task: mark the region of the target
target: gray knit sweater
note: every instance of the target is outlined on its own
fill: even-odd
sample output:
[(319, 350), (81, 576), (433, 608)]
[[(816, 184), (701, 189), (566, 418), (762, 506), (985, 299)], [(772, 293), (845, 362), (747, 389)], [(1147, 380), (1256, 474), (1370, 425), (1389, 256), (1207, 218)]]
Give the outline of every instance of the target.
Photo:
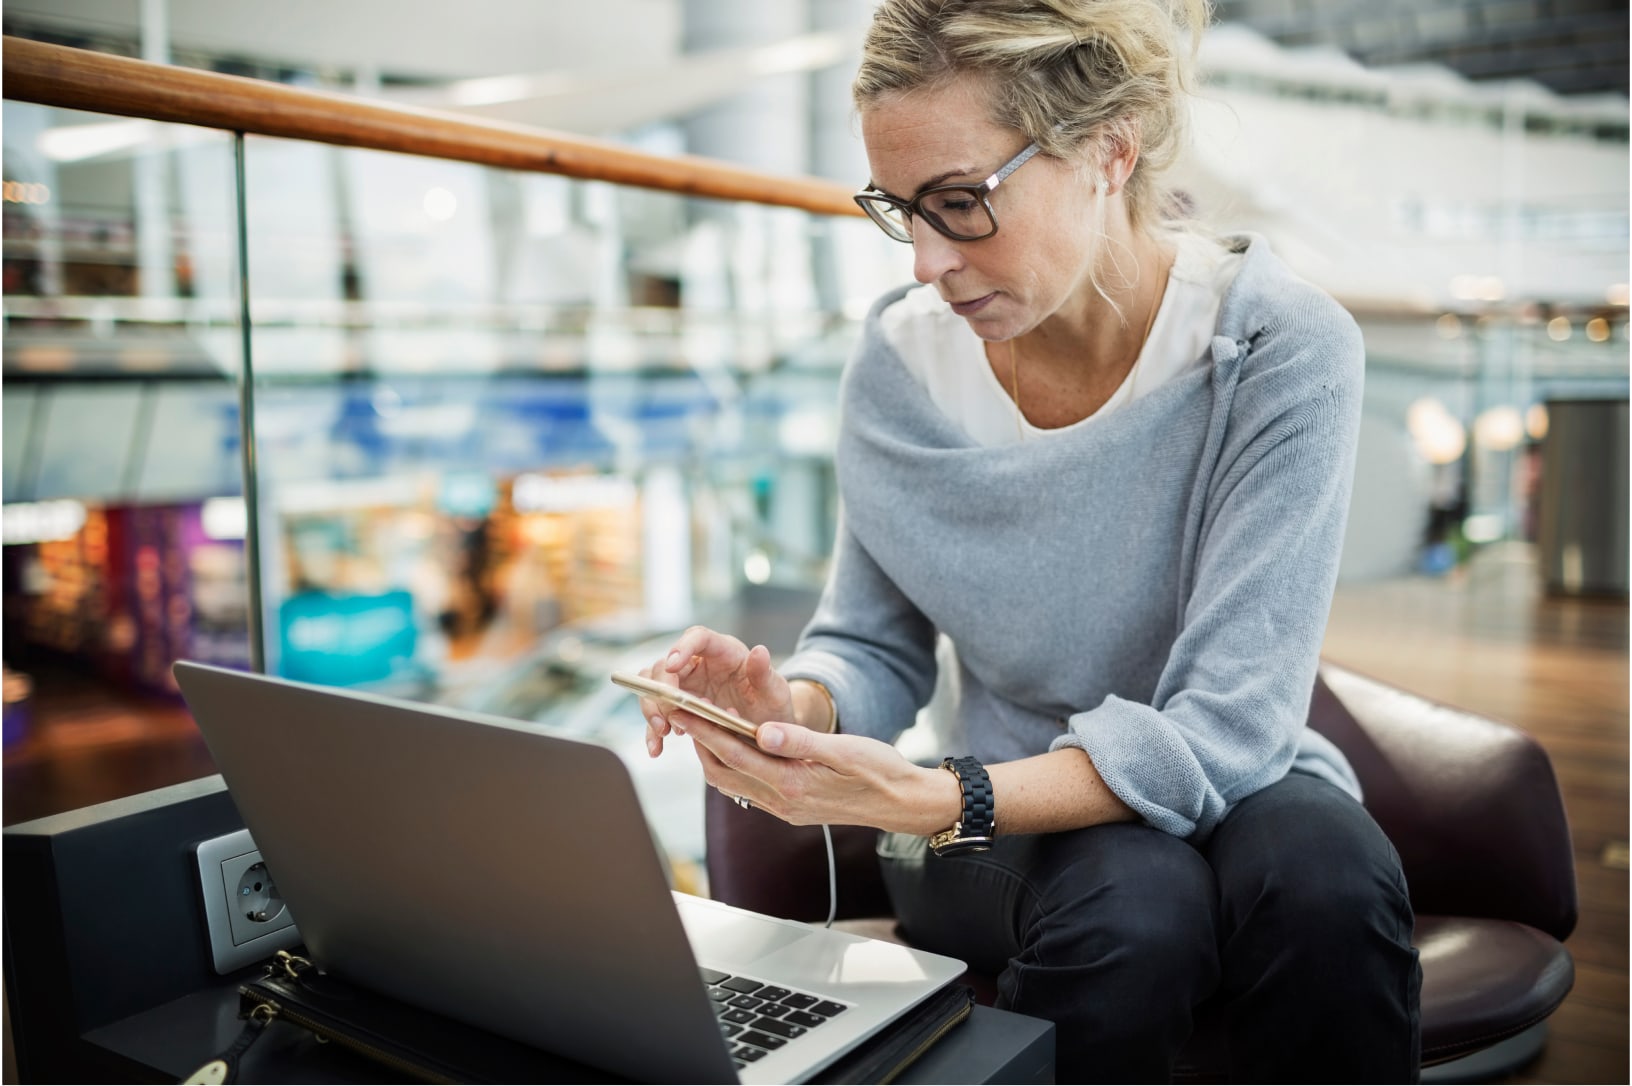
[(1305, 723), (1338, 563), (1352, 481), (1363, 372), (1363, 344), (1353, 320), (1330, 297), (1295, 276), (1256, 238), (1236, 238), (1246, 255), (1220, 309), (1209, 363), (1103, 418), (1010, 446), (980, 447), (936, 407), (880, 332), (878, 317), (904, 290), (877, 302), (841, 384), (841, 428), (836, 461), (843, 510), (829, 579), (817, 611), (782, 674), (822, 681), (833, 694), (844, 731), (891, 741), (910, 724), (935, 687), (935, 635), (946, 634), (956, 646), (959, 753), (998, 763), (1068, 746), (1085, 749), (1108, 786), (1151, 825), (1180, 837), (1206, 837), (1236, 802), (1299, 768), (1359, 793), (1343, 755)]

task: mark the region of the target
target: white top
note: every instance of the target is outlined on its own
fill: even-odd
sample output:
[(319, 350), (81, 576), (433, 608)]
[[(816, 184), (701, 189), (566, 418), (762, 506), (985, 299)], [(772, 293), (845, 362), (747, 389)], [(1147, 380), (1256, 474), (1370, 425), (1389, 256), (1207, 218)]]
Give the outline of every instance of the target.
[(1216, 240), (1181, 232), (1172, 236), (1177, 255), (1150, 334), (1123, 383), (1096, 412), (1071, 426), (1051, 430), (1037, 427), (1020, 417), (1010, 395), (991, 370), (982, 341), (929, 284), (912, 289), (881, 313), (882, 332), (912, 375), (927, 391), (938, 408), (980, 445), (996, 446), (1083, 426), (1147, 394), (1190, 368), (1207, 365), (1221, 300), (1240, 266), (1243, 254), (1230, 252)]

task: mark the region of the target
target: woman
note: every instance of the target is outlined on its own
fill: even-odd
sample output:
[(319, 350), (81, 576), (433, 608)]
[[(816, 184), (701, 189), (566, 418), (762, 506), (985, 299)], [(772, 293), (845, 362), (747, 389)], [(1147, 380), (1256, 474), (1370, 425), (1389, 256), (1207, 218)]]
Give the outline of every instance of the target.
[[(1160, 177), (1180, 149), (1201, 6), (1153, 0), (884, 0), (873, 19), (854, 91), (873, 179), (857, 199), (890, 236), (913, 244), (916, 287), (880, 299), (844, 378), (837, 469), (844, 511), (827, 587), (795, 655), (777, 672), (765, 649), (693, 627), (647, 672), (764, 724), (757, 745), (647, 699), (653, 757), (671, 730), (690, 733), (710, 784), (791, 822), (877, 826), (886, 885), (913, 942), (1000, 973), (1001, 1005), (1057, 1021), (1059, 1080), (1165, 1080), (1204, 1000), (1222, 1006), (1235, 1079), (1408, 1081), (1417, 1074), (1419, 973), (1399, 858), (1364, 810), (1342, 754), (1304, 726), (1351, 493), (1363, 353), (1354, 322), (1329, 298), (1292, 275), (1257, 238), (1218, 239), (1170, 225)], [(914, 766), (888, 745), (931, 697), (939, 638), (954, 706), (942, 767)]]

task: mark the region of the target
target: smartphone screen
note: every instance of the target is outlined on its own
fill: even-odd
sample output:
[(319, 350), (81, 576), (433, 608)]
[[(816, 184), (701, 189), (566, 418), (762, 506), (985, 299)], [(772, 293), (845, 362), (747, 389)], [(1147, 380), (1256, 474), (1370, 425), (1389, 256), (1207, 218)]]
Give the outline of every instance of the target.
[(666, 702), (751, 740), (757, 740), (758, 725), (731, 714), (697, 696), (660, 682), (629, 672), (613, 672), (610, 677), (612, 682), (654, 699)]

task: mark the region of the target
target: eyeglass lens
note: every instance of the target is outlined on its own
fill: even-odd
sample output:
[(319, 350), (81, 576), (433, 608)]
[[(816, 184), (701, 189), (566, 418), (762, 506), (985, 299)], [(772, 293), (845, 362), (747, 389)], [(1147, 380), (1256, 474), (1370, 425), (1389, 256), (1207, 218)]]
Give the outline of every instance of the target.
[[(996, 225), (985, 202), (973, 188), (956, 187), (926, 192), (915, 200), (916, 210), (939, 232), (957, 240), (972, 240), (984, 237), (994, 232)], [(897, 240), (908, 241), (912, 239), (911, 212), (892, 202), (874, 198), (864, 200), (864, 208), (885, 232)]]

